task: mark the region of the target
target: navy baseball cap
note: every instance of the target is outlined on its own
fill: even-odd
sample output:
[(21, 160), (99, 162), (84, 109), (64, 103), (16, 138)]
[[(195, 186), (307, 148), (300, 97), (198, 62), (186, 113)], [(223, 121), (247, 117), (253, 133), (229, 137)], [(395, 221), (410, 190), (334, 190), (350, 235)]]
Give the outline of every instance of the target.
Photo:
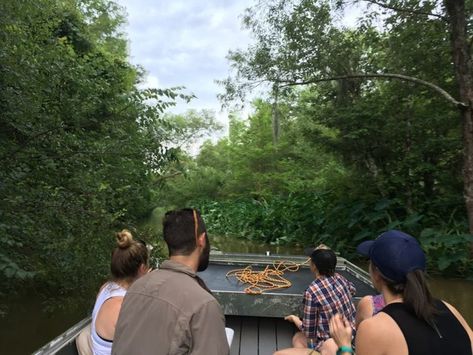
[(381, 234), (377, 239), (361, 243), (357, 248), (358, 253), (369, 257), (373, 263), (385, 277), (395, 282), (404, 283), (406, 280), (406, 276), (409, 272), (417, 270), (425, 270), (426, 264), (426, 260), (425, 255), (418, 241), (413, 237), (403, 232), (396, 230), (390, 230)]

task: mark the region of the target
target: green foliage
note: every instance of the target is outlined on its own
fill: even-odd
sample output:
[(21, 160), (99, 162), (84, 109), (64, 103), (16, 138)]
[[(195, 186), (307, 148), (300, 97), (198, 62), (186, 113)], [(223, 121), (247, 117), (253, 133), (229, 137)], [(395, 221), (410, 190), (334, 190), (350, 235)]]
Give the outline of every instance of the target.
[(168, 135), (170, 139), (170, 145), (184, 149), (190, 149), (192, 145), (197, 143), (197, 141), (213, 133), (220, 131), (223, 127), (215, 120), (215, 112), (203, 109), (199, 112), (195, 110), (189, 110), (184, 114), (165, 114), (163, 118), (169, 131)]
[(469, 234), (463, 234), (456, 231), (448, 231), (436, 230), (432, 228), (426, 228), (421, 233), (419, 239), (424, 249), (429, 256), (429, 261), (432, 268), (444, 273), (459, 273), (463, 275), (473, 275), (473, 268), (469, 251), (469, 247), (473, 241), (473, 236)]
[[(244, 13), (244, 24), (255, 34), (255, 46), (228, 54), (236, 75), (224, 81), (226, 101), (244, 96), (245, 91), (264, 81), (280, 85), (277, 107), (281, 138), (273, 145), (274, 106), (262, 98), (253, 102), (254, 112), (247, 120), (231, 113), (228, 136), (213, 143), (207, 140), (195, 158), (184, 152), (210, 132), (221, 130), (212, 111), (189, 111), (181, 115), (162, 114), (177, 99), (189, 100), (193, 97), (180, 93), (181, 88), (137, 90), (143, 71), (127, 62), (126, 41), (120, 30), (124, 20), (121, 7), (108, 0), (0, 1), (0, 217), (0, 288), (6, 293), (21, 285), (42, 285), (42, 290), (55, 288), (67, 293), (107, 277), (113, 231), (125, 227), (155, 246), (153, 259), (161, 259), (166, 247), (156, 240), (163, 209), (155, 210), (156, 205), (177, 207), (191, 204), (201, 209), (211, 233), (259, 241), (263, 243), (311, 245), (324, 242), (350, 256), (356, 244), (392, 227), (420, 236), (433, 269), (448, 273), (469, 274), (473, 273), (462, 196), (460, 122), (455, 119), (455, 113), (429, 91), (402, 83), (357, 80), (329, 82), (300, 89), (291, 85), (319, 77), (367, 72), (407, 72), (453, 91), (454, 82), (446, 24), (436, 17), (421, 20), (415, 16), (388, 12), (380, 18), (374, 11), (367, 15), (355, 30), (337, 26), (331, 1), (266, 1)], [(401, 3), (426, 11), (437, 9), (432, 1)]]
[(419, 240), (427, 254), (431, 271), (457, 275), (471, 275), (473, 271), (468, 247), (473, 240), (472, 235), (461, 233), (467, 226), (463, 225), (452, 226), (451, 221), (445, 221), (439, 225), (438, 220), (417, 213), (411, 214), (398, 201), (384, 199), (376, 201), (355, 202), (350, 199), (338, 199), (332, 192), (307, 194), (302, 193), (285, 196), (276, 196), (268, 200), (243, 199), (220, 201), (197, 201), (193, 203), (203, 214), (211, 234), (233, 238), (242, 238), (258, 242), (279, 245), (293, 245), (307, 247), (324, 243), (342, 252), (345, 257), (356, 258), (355, 247), (362, 241), (376, 238), (379, 234), (388, 229), (398, 229), (419, 236)]
[(153, 207), (153, 175), (163, 170), (175, 156), (164, 144), (170, 139), (161, 113), (178, 98), (189, 99), (174, 89), (150, 89), (142, 91), (136, 88), (141, 72), (127, 62), (126, 41), (118, 30), (123, 23), (121, 8), (108, 0), (60, 1), (53, 0), (25, 1), (5, 0), (0, 5), (0, 139), (0, 221), (0, 285), (3, 290), (13, 290), (21, 280), (25, 285), (32, 276), (40, 289), (59, 288), (65, 293), (104, 278), (108, 274), (109, 254), (112, 247), (112, 230), (135, 225), (149, 214)]
[(318, 146), (308, 148), (307, 142), (300, 139), (298, 129), (289, 118), (282, 117), (282, 131), (284, 132), (278, 145), (273, 147), (271, 128), (271, 111), (268, 103), (259, 100), (254, 103), (256, 112), (245, 121), (236, 115), (230, 115), (229, 136), (221, 139), (216, 143), (206, 142), (202, 145), (199, 155), (194, 159), (181, 157), (180, 162), (184, 174), (169, 180), (162, 191), (160, 201), (161, 205), (185, 205), (189, 200), (232, 197), (251, 196), (256, 199), (269, 197), (274, 194), (296, 192), (306, 189), (312, 191), (327, 184), (327, 179), (337, 180), (345, 171), (335, 158)]
[[(399, 229), (420, 237), (425, 244), (432, 270), (453, 274), (470, 274), (467, 229), (458, 174), (452, 174), (458, 160), (458, 135), (447, 126), (441, 118), (432, 113), (429, 125), (423, 125), (420, 119), (411, 121), (419, 126), (413, 131), (412, 139), (417, 141), (407, 151), (400, 137), (402, 128), (392, 122), (387, 130), (388, 113), (385, 108), (387, 97), (376, 91), (367, 98), (360, 98), (353, 102), (351, 111), (339, 104), (335, 111), (337, 99), (329, 94), (333, 87), (329, 86), (294, 93), (280, 103), (281, 119), (281, 136), (278, 144), (273, 146), (271, 130), (271, 111), (269, 103), (259, 100), (254, 102), (255, 113), (245, 120), (231, 114), (229, 134), (214, 144), (206, 141), (196, 158), (184, 157), (179, 160), (185, 173), (168, 181), (163, 190), (160, 201), (163, 205), (178, 207), (190, 205), (201, 209), (210, 234), (279, 245), (296, 245), (305, 247), (323, 242), (342, 252), (345, 257), (356, 257), (355, 248), (361, 241), (374, 238), (386, 229)], [(434, 175), (435, 185), (430, 189), (425, 189), (424, 182), (427, 173)], [(423, 160), (430, 149), (440, 165)], [(436, 235), (429, 240), (424, 238), (425, 230), (434, 230)], [(382, 110), (377, 119), (377, 114), (366, 115), (375, 110)], [(371, 157), (368, 165), (363, 155)], [(380, 166), (375, 173), (371, 169), (376, 165)], [(457, 252), (455, 258), (450, 257), (453, 250)], [(448, 248), (445, 243), (447, 237), (449, 241)]]
[[(247, 155), (241, 162), (233, 158), (222, 185), (217, 188), (223, 215), (229, 210), (246, 235), (274, 242), (313, 242), (319, 239), (341, 247), (349, 254), (356, 243), (389, 228), (401, 229), (421, 237), (429, 254), (431, 267), (442, 272), (463, 274), (471, 272), (471, 254), (464, 201), (461, 170), (463, 149), (461, 126), (457, 111), (441, 97), (424, 87), (403, 82), (369, 79), (341, 79), (354, 74), (373, 73), (401, 73), (424, 80), (455, 93), (455, 79), (450, 41), (451, 29), (444, 13), (445, 9), (438, 1), (380, 1), (370, 4), (355, 28), (344, 28), (338, 20), (339, 11), (352, 1), (273, 0), (260, 2), (245, 12), (242, 24), (254, 34), (255, 42), (245, 50), (230, 51), (228, 56), (233, 72), (231, 77), (221, 81), (224, 91), (220, 97), (226, 105), (241, 99), (256, 86), (266, 83), (273, 89), (279, 87), (277, 103), (281, 116), (282, 143), (272, 148), (282, 154), (261, 177)], [(310, 227), (300, 234), (290, 228), (279, 234), (261, 228), (260, 218), (275, 215), (275, 230), (281, 229), (277, 221), (311, 221)], [(283, 163), (297, 151), (298, 158), (306, 159), (307, 164), (289, 167)], [(254, 180), (263, 182), (264, 190), (252, 195), (249, 189), (241, 190), (242, 186), (255, 186)], [(222, 219), (221, 226), (229, 224), (231, 233), (238, 235), (238, 229), (230, 220)], [(294, 201), (311, 196), (303, 209), (297, 209)], [(256, 143), (251, 139), (244, 143), (244, 151), (251, 151)], [(220, 141), (211, 156), (218, 157), (224, 149)], [(231, 207), (233, 197), (244, 198), (238, 202), (239, 209)], [(315, 166), (308, 164), (310, 155), (318, 158)], [(313, 178), (300, 179), (307, 170)], [(227, 150), (239, 150), (229, 141)], [(468, 2), (466, 17), (472, 12)], [(265, 157), (263, 167), (272, 161)], [(203, 163), (212, 167), (208, 158)], [(256, 117), (264, 112), (258, 108)], [(259, 230), (252, 234), (251, 227)], [(233, 186), (227, 181), (234, 179)]]

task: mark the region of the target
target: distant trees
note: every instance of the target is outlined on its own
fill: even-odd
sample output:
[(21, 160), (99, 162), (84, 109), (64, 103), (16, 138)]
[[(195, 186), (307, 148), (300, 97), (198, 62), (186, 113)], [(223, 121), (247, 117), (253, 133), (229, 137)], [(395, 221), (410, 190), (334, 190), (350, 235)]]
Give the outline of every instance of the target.
[[(222, 81), (226, 91), (221, 97), (227, 101), (242, 97), (246, 91), (263, 82), (270, 83), (274, 94), (281, 96), (284, 88), (336, 81), (338, 103), (335, 115), (340, 115), (340, 109), (350, 110), (352, 104), (390, 90), (390, 95), (383, 95), (383, 108), (393, 107), (378, 118), (387, 124), (390, 132), (405, 130), (394, 145), (392, 141), (383, 137), (388, 131), (376, 132), (355, 119), (365, 132), (376, 136), (376, 140), (362, 140), (372, 148), (358, 147), (358, 153), (364, 157), (356, 162), (367, 164), (366, 169), (374, 174), (382, 173), (390, 165), (376, 160), (375, 154), (384, 159), (406, 158), (404, 172), (412, 183), (406, 187), (412, 191), (420, 189), (431, 195), (441, 183), (435, 172), (445, 167), (445, 162), (435, 151), (449, 149), (454, 135), (462, 137), (461, 153), (456, 145), (448, 154), (451, 168), (456, 167), (455, 154), (463, 153), (462, 174), (464, 198), (469, 224), (469, 232), (473, 235), (473, 139), (471, 60), (471, 19), (472, 3), (461, 0), (429, 1), (398, 0), (320, 1), (309, 0), (281, 1), (259, 1), (259, 3), (245, 12), (244, 23), (254, 34), (257, 42), (246, 50), (229, 52), (229, 59), (236, 70), (233, 77)], [(332, 14), (352, 3), (366, 3), (370, 6), (354, 30), (345, 30)], [(430, 137), (445, 137), (435, 143), (418, 146), (415, 135), (420, 139)], [(380, 111), (365, 107), (366, 120), (375, 119)], [(418, 160), (407, 161), (414, 147), (421, 150)], [(377, 144), (390, 142), (387, 153), (378, 154), (382, 148)], [(398, 125), (388, 124), (390, 119), (405, 122)], [(350, 136), (350, 126), (343, 126), (343, 132)], [(461, 123), (456, 119), (459, 111), (462, 118)], [(403, 144), (405, 148), (398, 150), (399, 144)], [(360, 138), (359, 133), (351, 132)]]
[[(458, 120), (458, 111), (466, 112), (469, 104), (455, 94), (457, 83), (451, 45), (451, 15), (443, 4), (431, 1), (373, 1), (355, 29), (345, 29), (337, 19), (338, 12), (347, 2), (296, 0), (292, 1), (260, 1), (245, 13), (243, 22), (254, 34), (256, 42), (244, 50), (236, 50), (228, 53), (234, 75), (221, 81), (225, 92), (220, 96), (224, 103), (232, 103), (258, 87), (266, 85), (270, 94), (267, 100), (254, 101), (255, 113), (246, 120), (230, 116), (229, 136), (214, 143), (204, 143), (199, 155), (183, 164), (187, 173), (167, 183), (166, 203), (187, 204), (191, 201), (202, 210), (212, 233), (244, 238), (276, 244), (296, 243), (311, 244), (323, 241), (349, 255), (360, 240), (376, 237), (379, 232), (391, 228), (403, 229), (419, 237), (434, 269), (448, 273), (473, 274), (470, 247), (473, 241), (469, 226), (468, 194), (462, 198), (468, 187), (468, 147), (464, 130), (469, 119)], [(469, 18), (470, 8), (468, 3), (463, 13)]]

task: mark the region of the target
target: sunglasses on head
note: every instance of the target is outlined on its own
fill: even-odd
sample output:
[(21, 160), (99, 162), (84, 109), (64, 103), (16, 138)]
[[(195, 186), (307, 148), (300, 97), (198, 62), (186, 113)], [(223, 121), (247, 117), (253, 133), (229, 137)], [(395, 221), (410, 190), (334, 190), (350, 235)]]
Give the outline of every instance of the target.
[(194, 233), (196, 244), (197, 246), (198, 233), (198, 229), (199, 225), (198, 222), (197, 213), (195, 209), (192, 209), (193, 213), (194, 223)]

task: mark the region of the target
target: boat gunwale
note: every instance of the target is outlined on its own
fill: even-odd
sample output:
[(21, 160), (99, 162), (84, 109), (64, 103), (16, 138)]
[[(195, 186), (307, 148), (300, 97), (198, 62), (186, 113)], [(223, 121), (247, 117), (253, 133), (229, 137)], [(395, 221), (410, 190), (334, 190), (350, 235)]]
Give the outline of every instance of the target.
[(61, 334), (39, 349), (32, 353), (32, 355), (44, 355), (55, 354), (66, 346), (73, 341), (75, 342), (76, 338), (83, 329), (90, 323), (92, 319), (91, 315), (90, 315), (78, 322)]

